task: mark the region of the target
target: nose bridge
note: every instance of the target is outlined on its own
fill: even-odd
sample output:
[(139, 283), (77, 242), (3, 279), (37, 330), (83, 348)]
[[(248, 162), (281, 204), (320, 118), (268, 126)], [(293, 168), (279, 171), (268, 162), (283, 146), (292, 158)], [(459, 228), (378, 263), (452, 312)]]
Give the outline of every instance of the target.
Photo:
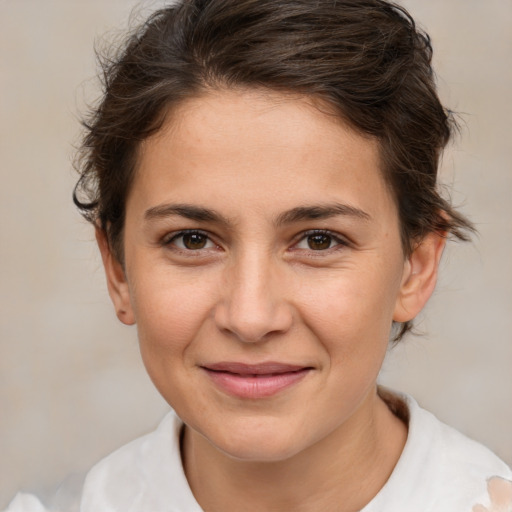
[(222, 330), (229, 331), (242, 341), (247, 342), (257, 342), (268, 338), (270, 334), (284, 333), (291, 325), (292, 317), (289, 305), (286, 300), (284, 292), (282, 270), (275, 256), (269, 251), (253, 247), (246, 247), (225, 269), (224, 289), (222, 293), (223, 299), (219, 305), (216, 314), (217, 324)]

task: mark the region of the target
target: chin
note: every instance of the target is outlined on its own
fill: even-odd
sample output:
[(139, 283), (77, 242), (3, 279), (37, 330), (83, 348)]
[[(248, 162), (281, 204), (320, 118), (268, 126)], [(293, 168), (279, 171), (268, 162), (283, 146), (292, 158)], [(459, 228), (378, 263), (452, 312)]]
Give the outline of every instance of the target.
[(228, 446), (215, 446), (226, 455), (239, 461), (268, 463), (284, 461), (291, 458), (302, 450), (300, 447), (285, 444), (280, 440), (275, 443), (268, 444), (268, 439), (259, 441), (253, 439), (246, 442), (229, 443)]
[(307, 444), (298, 433), (293, 431), (289, 422), (285, 425), (279, 425), (275, 420), (266, 422), (263, 418), (252, 422), (242, 421), (238, 427), (232, 424), (229, 428), (223, 427), (223, 431), (218, 434), (203, 435), (212, 445), (229, 457), (237, 460), (251, 462), (277, 462), (289, 459), (304, 449)]

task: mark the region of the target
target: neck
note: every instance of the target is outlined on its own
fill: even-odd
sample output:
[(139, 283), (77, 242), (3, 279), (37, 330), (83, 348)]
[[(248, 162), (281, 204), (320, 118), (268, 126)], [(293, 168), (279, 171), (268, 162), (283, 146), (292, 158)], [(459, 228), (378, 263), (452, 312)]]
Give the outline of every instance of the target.
[(389, 409), (375, 391), (366, 397), (364, 402), (348, 421), (320, 441), (288, 459), (275, 462), (257, 462), (234, 459), (221, 452), (201, 435), (190, 429), (186, 430), (183, 443), (184, 467), (192, 492), (205, 512), (222, 512), (226, 510), (236, 510), (240, 512), (253, 512), (267, 510), (274, 512), (289, 511), (306, 512), (319, 510), (345, 512), (361, 510), (379, 491), (385, 484), (397, 462), (403, 449), (407, 435), (406, 427)]

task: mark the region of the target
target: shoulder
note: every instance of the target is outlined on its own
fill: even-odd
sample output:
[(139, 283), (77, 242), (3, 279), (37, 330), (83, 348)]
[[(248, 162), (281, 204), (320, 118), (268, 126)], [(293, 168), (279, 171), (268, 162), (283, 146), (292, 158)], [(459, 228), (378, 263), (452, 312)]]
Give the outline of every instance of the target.
[(509, 494), (507, 511), (512, 509), (512, 470), (488, 448), (462, 434), (453, 428), (441, 422), (430, 413), (422, 409), (416, 403), (418, 427), (421, 432), (423, 426), (430, 430), (435, 432), (436, 447), (433, 451), (432, 457), (443, 470), (439, 471), (437, 505), (439, 510), (465, 510), (469, 512), (486, 511), (493, 511), (493, 496), (496, 488), (510, 489)]
[(375, 502), (379, 508), (368, 507), (368, 512), (390, 510), (398, 511), (417, 510), (436, 512), (493, 512), (492, 508), (479, 508), (492, 506), (492, 497), (489, 493), (489, 485), (491, 490), (497, 486), (506, 490), (510, 484), (510, 510), (512, 510), (512, 472), (509, 467), (487, 448), (440, 421), (431, 413), (421, 408), (411, 396), (383, 391), (383, 398), (389, 403), (389, 399), (399, 402), (390, 405), (392, 410), (399, 409), (406, 414), (409, 426), (408, 439), (401, 457), (388, 482), (376, 498)]
[(16, 495), (3, 512), (49, 512), (37, 497), (31, 494), (27, 493), (20, 493), (16, 494)]
[(181, 461), (180, 448), (180, 436), (183, 425), (180, 419), (171, 411), (164, 418), (156, 430), (123, 446), (97, 463), (88, 473), (82, 486), (73, 493), (73, 506), (68, 506), (71, 500), (67, 499), (65, 508), (60, 506), (61, 501), (52, 499), (49, 507), (45, 506), (37, 497), (31, 494), (18, 493), (4, 512), (53, 512), (57, 510), (88, 512), (202, 512), (195, 500), (186, 480)]
[(191, 492), (182, 468), (179, 441), (182, 424), (174, 412), (170, 412), (162, 421), (156, 430), (125, 445), (102, 460), (91, 469), (86, 478), (82, 494), (81, 512), (112, 512), (117, 511), (130, 512), (151, 510), (155, 512), (177, 510), (196, 511), (196, 503)]
[(416, 443), (421, 443), (421, 438), (425, 436), (434, 443), (432, 455), (442, 465), (444, 474), (448, 477), (455, 478), (459, 476), (466, 480), (479, 479), (483, 476), (487, 477), (497, 474), (508, 477), (512, 476), (510, 468), (490, 450), (483, 445), (467, 437), (455, 429), (438, 420), (433, 414), (422, 409), (411, 397), (404, 395), (410, 414), (410, 427), (412, 431), (411, 438)]
[(412, 431), (412, 438), (415, 442), (419, 441), (417, 434), (428, 434), (429, 438), (437, 442), (445, 459), (456, 466), (459, 465), (468, 468), (474, 467), (483, 470), (492, 468), (496, 469), (509, 470), (508, 466), (502, 461), (490, 450), (482, 444), (471, 439), (452, 427), (442, 422), (430, 412), (420, 407), (416, 401), (410, 396), (404, 394), (400, 396), (405, 402), (410, 415), (410, 422), (409, 426)]

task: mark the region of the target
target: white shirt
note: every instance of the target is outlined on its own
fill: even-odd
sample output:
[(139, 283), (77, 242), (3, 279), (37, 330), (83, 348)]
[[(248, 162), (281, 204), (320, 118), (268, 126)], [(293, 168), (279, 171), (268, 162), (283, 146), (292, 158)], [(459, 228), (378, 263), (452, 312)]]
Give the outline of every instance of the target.
[[(424, 410), (408, 395), (387, 394), (386, 399), (394, 411), (408, 418), (409, 425), (407, 442), (393, 473), (383, 488), (361, 512), (512, 512), (512, 471), (489, 450), (436, 419), (432, 414)], [(78, 511), (83, 512), (202, 512), (191, 491), (182, 467), (179, 445), (180, 432), (183, 424), (172, 411), (163, 420), (155, 431), (131, 442), (108, 456), (91, 469), (85, 481)], [(5, 512), (43, 512), (47, 511), (33, 495), (18, 494)]]

